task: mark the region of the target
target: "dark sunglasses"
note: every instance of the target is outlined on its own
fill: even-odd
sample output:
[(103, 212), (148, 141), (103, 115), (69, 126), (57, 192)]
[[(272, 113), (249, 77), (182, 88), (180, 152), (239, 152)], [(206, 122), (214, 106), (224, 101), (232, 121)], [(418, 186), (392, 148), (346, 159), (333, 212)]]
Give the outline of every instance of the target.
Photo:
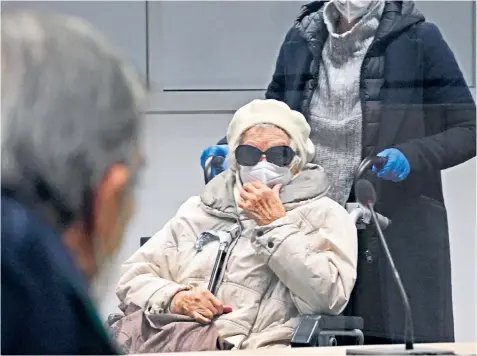
[(277, 146), (271, 147), (264, 152), (257, 148), (253, 146), (249, 145), (239, 145), (235, 152), (235, 156), (238, 163), (243, 166), (253, 166), (257, 164), (261, 159), (264, 154), (268, 162), (272, 163), (278, 166), (283, 167), (288, 166), (292, 161), (296, 154), (292, 148), (288, 146)]

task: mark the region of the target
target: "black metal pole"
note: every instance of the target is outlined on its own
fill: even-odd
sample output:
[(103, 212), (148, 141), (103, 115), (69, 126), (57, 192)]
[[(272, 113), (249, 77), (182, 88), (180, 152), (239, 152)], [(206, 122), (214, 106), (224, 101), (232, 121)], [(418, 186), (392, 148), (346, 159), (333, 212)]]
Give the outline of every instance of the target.
[(221, 245), (219, 248), (212, 272), (208, 287), (209, 291), (214, 295), (216, 295), (217, 289), (219, 283), (219, 279), (221, 276), (225, 260), (226, 254), (227, 256), (227, 251), (226, 247)]

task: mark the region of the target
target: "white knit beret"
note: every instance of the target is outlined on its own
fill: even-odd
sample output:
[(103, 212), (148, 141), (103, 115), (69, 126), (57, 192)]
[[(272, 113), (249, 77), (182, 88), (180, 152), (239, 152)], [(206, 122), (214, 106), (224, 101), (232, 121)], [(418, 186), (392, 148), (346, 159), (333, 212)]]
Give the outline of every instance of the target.
[(297, 147), (297, 155), (301, 158), (300, 163), (300, 169), (314, 158), (315, 149), (309, 137), (310, 133), (310, 127), (304, 116), (300, 112), (293, 110), (286, 104), (280, 101), (270, 99), (260, 100), (256, 99), (236, 111), (228, 127), (227, 138), (231, 157), (232, 168), (234, 168), (235, 159), (234, 154), (235, 150), (238, 146), (243, 133), (250, 128), (259, 124), (271, 124), (285, 131), (295, 143)]

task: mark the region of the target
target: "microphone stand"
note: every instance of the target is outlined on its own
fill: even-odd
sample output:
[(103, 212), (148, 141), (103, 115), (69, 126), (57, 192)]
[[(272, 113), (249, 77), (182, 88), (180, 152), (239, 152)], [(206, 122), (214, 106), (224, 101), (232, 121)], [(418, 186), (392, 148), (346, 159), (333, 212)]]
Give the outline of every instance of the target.
[(412, 311), (406, 291), (399, 274), (379, 223), (378, 217), (374, 209), (374, 202), (376, 194), (373, 186), (369, 181), (362, 179), (364, 181), (361, 187), (368, 189), (374, 198), (365, 197), (366, 201), (360, 201), (361, 204), (369, 209), (373, 221), (382, 246), (384, 250), (386, 259), (390, 265), (394, 281), (397, 285), (404, 305), (405, 313), (405, 329), (404, 333), (405, 341), (405, 347), (403, 350), (401, 346), (387, 347), (376, 347), (370, 348), (366, 347), (346, 349), (346, 355), (455, 355), (455, 353), (449, 350), (439, 350), (421, 347), (417, 348), (414, 347), (414, 333), (412, 317)]
[[(380, 241), (386, 255), (386, 259), (390, 265), (393, 275), (395, 281), (398, 287), (404, 305), (405, 315), (405, 328), (404, 332), (405, 340), (405, 350), (413, 350), (414, 338), (414, 330), (413, 325), (411, 308), (408, 297), (406, 291), (394, 262), (390, 251), (387, 244), (380, 226), (377, 223), (376, 228)], [(376, 213), (372, 205), (368, 203), (368, 209), (370, 210), (372, 218), (375, 224), (379, 221)]]

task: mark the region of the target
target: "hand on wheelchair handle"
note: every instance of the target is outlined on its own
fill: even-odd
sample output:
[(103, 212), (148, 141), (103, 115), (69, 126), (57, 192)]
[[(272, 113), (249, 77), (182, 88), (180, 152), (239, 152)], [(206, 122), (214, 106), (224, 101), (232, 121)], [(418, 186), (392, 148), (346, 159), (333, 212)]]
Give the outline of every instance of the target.
[(387, 162), (387, 158), (377, 156), (372, 159), (372, 168), (373, 172), (377, 170), (378, 171), (382, 170), (385, 166)]
[(227, 169), (227, 160), (225, 159), (228, 154), (229, 150), (228, 145), (214, 145), (210, 146), (203, 151), (200, 159), (201, 161), (201, 165), (204, 171), (204, 179), (206, 184), (212, 179)]
[[(379, 160), (378, 162), (374, 163), (372, 170), (378, 177), (382, 179), (387, 180), (394, 182), (400, 182), (407, 178), (410, 172), (411, 168), (409, 162), (403, 153), (399, 150), (395, 148), (390, 148), (378, 153), (376, 159)], [(379, 162), (379, 166), (377, 163)]]
[(219, 156), (224, 158), (228, 155), (229, 151), (229, 149), (228, 145), (212, 145), (203, 150), (203, 151), (200, 158), (201, 166), (204, 170), (205, 164), (208, 158), (210, 157), (214, 157)]

